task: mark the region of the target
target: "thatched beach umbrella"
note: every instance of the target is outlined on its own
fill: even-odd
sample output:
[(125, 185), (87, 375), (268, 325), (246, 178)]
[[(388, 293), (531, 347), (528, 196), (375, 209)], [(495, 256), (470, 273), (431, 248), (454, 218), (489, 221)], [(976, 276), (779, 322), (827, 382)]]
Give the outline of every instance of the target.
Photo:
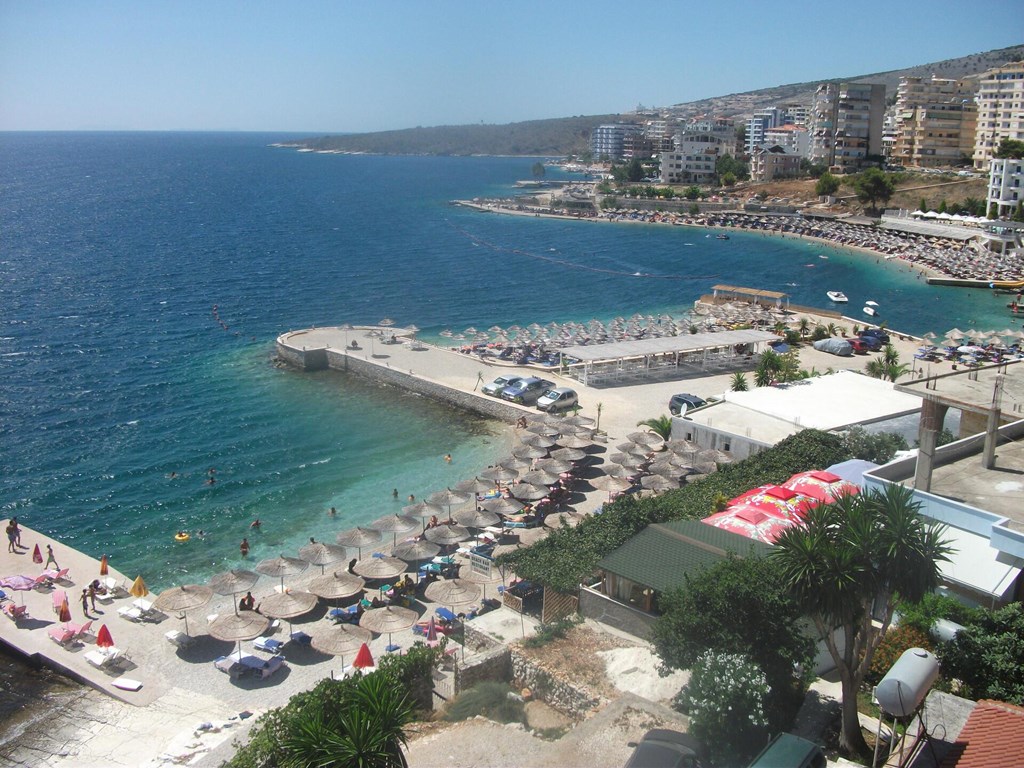
[(433, 558), (439, 553), (440, 549), (438, 545), (425, 540), (403, 542), (394, 547), (392, 551), (392, 556), (407, 562), (411, 562)]
[(303, 572), (309, 567), (309, 563), (302, 559), (289, 557), (280, 554), (278, 557), (266, 559), (257, 564), (255, 570), (259, 573), (273, 577), (279, 577), (281, 581), (280, 585), (283, 592), (284, 584), (284, 577), (289, 576), (296, 575)]
[(624, 491), (632, 487), (632, 483), (628, 479), (622, 478), (618, 478), (607, 475), (603, 475), (589, 481), (595, 488), (606, 491), (610, 494), (614, 492), (619, 492)]
[(519, 471), (500, 466), (490, 467), (484, 470), (480, 473), (481, 477), (489, 479), (497, 483), (507, 483), (518, 478)]
[(365, 643), (369, 642), (372, 638), (372, 633), (368, 629), (352, 624), (338, 624), (325, 628), (319, 628), (312, 633), (311, 646), (318, 651), (322, 653), (341, 657), (342, 666), (344, 666), (344, 655), (354, 653)]
[(337, 534), (336, 539), (336, 543), (346, 546), (356, 547), (360, 558), (361, 558), (361, 548), (381, 542), (382, 536), (381, 532), (371, 528), (361, 527), (357, 527)]
[(390, 514), (382, 517), (370, 523), (368, 527), (382, 532), (383, 533), (390, 532), (396, 535), (402, 533), (406, 533), (420, 528), (420, 523), (416, 518), (406, 515)]
[(414, 517), (423, 518), (435, 517), (439, 515), (446, 514), (446, 509), (441, 505), (425, 501), (402, 507), (403, 514)]
[(424, 532), (424, 536), (430, 541), (437, 544), (446, 545), (455, 544), (473, 537), (468, 529), (461, 525), (448, 525), (440, 525), (433, 528), (429, 528)]
[(568, 416), (561, 419), (561, 423), (566, 425), (578, 427), (592, 427), (596, 423), (594, 419), (576, 414), (578, 415)]
[(624, 467), (633, 468), (638, 468), (650, 461), (646, 456), (642, 455), (622, 453), (616, 453), (609, 456), (609, 461)]
[(657, 474), (646, 476), (641, 478), (641, 486), (649, 490), (660, 491), (678, 488), (680, 483), (676, 480), (673, 480), (666, 476)]
[(520, 483), (510, 487), (509, 490), (512, 496), (517, 499), (527, 501), (535, 501), (546, 497), (550, 494), (550, 490), (545, 487), (529, 483)]
[(393, 632), (405, 630), (413, 626), (419, 618), (418, 613), (414, 610), (393, 606), (385, 607), (367, 610), (362, 616), (359, 623), (361, 627), (380, 634), (388, 634), (389, 639), (387, 649), (390, 650), (394, 648), (391, 637)]
[(317, 606), (318, 596), (309, 592), (295, 591), (275, 593), (261, 600), (259, 607), (261, 613), (272, 618), (289, 620), (289, 636), (291, 633), (291, 624), (290, 619), (310, 612)]
[(309, 585), (309, 592), (325, 599), (340, 599), (357, 594), (365, 588), (365, 580), (357, 576), (343, 571), (339, 571), (313, 578)]
[(648, 446), (662, 446), (665, 441), (661, 436), (653, 432), (638, 432), (630, 433), (626, 438), (635, 443)]
[(520, 440), (522, 444), (535, 448), (546, 449), (555, 445), (555, 440), (551, 438), (541, 435), (529, 435), (524, 437)]
[(455, 513), (455, 519), (459, 525), (469, 528), (484, 528), (498, 524), (500, 520), (499, 516), (493, 512), (485, 509), (470, 509)]
[(551, 452), (551, 458), (558, 460), (575, 462), (585, 459), (588, 455), (585, 451), (578, 447), (566, 446)]
[(325, 571), (325, 566), (344, 560), (348, 556), (344, 547), (337, 545), (333, 545), (321, 542), (312, 542), (299, 548), (299, 557), (312, 565), (321, 567), (321, 573)]
[(556, 427), (543, 422), (538, 422), (527, 427), (525, 431), (538, 435), (550, 437), (560, 434), (560, 430)]
[[(217, 574), (209, 580), (208, 585), (216, 594), (233, 596), (251, 589), (259, 579), (259, 574), (252, 571), (241, 569), (233, 569), (229, 571)], [(237, 603), (233, 598), (234, 613), (238, 614)]]
[(221, 641), (238, 642), (238, 653), (241, 653), (240, 643), (244, 640), (251, 640), (264, 634), (271, 622), (267, 617), (253, 611), (242, 611), (244, 612), (219, 616), (214, 622), (209, 625), (208, 631), (211, 636)]
[(481, 493), (486, 493), (494, 490), (495, 486), (495, 481), (485, 478), (479, 477), (475, 477), (470, 479), (459, 482), (455, 484), (454, 488), (458, 491), (475, 495)]
[(184, 585), (179, 587), (174, 587), (164, 591), (153, 601), (153, 607), (157, 610), (164, 612), (176, 612), (181, 611), (185, 624), (185, 633), (188, 634), (187, 611), (204, 606), (209, 603), (213, 595), (213, 591), (210, 587), (202, 585)]
[(481, 592), (480, 586), (463, 579), (456, 578), (435, 581), (427, 586), (424, 595), (428, 600), (450, 606), (470, 603), (479, 599)]
[(522, 482), (528, 483), (540, 486), (549, 486), (554, 485), (559, 482), (559, 475), (542, 469), (536, 469), (525, 474), (520, 478)]
[(537, 447), (529, 445), (521, 445), (513, 448), (512, 453), (514, 457), (526, 460), (531, 460), (544, 457), (548, 455), (548, 448)]
[(517, 472), (530, 467), (533, 463), (533, 459), (528, 457), (522, 457), (515, 455), (510, 455), (510, 456), (500, 461), (499, 466), (509, 469), (517, 471)]
[(539, 459), (535, 464), (536, 470), (541, 470), (558, 475), (569, 472), (572, 468), (572, 462), (553, 458), (547, 458), (545, 459)]
[(408, 564), (397, 558), (374, 555), (360, 560), (353, 566), (353, 571), (359, 575), (369, 579), (376, 579), (380, 580), (391, 579), (405, 572)]
[(501, 497), (484, 501), (481, 505), (487, 510), (499, 515), (510, 515), (519, 512), (525, 505), (521, 502), (513, 498)]

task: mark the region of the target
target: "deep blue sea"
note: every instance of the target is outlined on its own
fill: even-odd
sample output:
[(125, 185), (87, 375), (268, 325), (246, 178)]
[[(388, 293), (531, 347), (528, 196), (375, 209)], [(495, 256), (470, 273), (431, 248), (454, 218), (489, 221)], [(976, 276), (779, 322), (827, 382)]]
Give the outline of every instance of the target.
[[(826, 289), (844, 289), (855, 308), (868, 298), (878, 301), (889, 326), (916, 333), (958, 327), (1004, 328), (1003, 302), (985, 292), (932, 288), (898, 264), (805, 242), (738, 233), (721, 242), (696, 229), (561, 221), (479, 214), (449, 205), (451, 199), (512, 194), (514, 181), (530, 177), (533, 158), (449, 158), (318, 155), (267, 146), (290, 136), (253, 134), (0, 133), (0, 511), (96, 556), (109, 552), (114, 566), (159, 588), (199, 579), (241, 562), (237, 545), (256, 516), (263, 521), (249, 561), (293, 552), (311, 536), (330, 541), (334, 532), (399, 509), (410, 492), (421, 497), (476, 472), (504, 451), (503, 439), (484, 423), (426, 400), (335, 373), (303, 374), (273, 365), (274, 339), (281, 332), (313, 325), (373, 323), (387, 316), (436, 336), (440, 330), (669, 311), (678, 315), (716, 281), (789, 292), (794, 303), (822, 307)], [(207, 538), (177, 545), (172, 537), (178, 529), (206, 530)], [(212, 467), (218, 482), (205, 483)]]

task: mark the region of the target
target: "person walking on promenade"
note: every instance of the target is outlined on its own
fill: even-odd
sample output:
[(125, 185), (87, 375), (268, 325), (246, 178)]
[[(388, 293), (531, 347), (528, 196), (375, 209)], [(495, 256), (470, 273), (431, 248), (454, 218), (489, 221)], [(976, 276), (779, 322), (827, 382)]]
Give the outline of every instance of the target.
[(92, 583), (88, 588), (87, 592), (89, 600), (91, 604), (92, 609), (95, 613), (96, 609), (95, 601), (96, 603), (96, 592), (95, 583)]
[(86, 618), (89, 618), (88, 594), (87, 590), (83, 588), (81, 596), (81, 600), (83, 612)]
[(17, 553), (16, 546), (16, 534), (13, 522), (9, 522), (6, 528), (6, 532), (9, 542), (9, 546), (8, 551), (10, 552)]
[(15, 537), (15, 545), (20, 548), (24, 548), (21, 541), (21, 531), (16, 517), (12, 517), (10, 523), (13, 528), (13, 530)]
[(44, 566), (44, 570), (48, 569), (52, 563), (54, 569), (59, 570), (59, 566), (56, 561), (52, 546), (48, 544), (46, 548), (47, 550), (47, 558)]

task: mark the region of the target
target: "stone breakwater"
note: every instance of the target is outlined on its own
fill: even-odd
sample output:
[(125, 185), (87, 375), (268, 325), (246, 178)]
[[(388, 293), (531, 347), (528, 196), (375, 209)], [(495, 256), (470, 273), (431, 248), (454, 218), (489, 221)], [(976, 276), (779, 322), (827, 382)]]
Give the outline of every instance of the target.
[[(356, 355), (344, 349), (317, 344), (302, 344), (309, 340), (308, 331), (296, 331), (281, 335), (276, 342), (278, 359), (290, 366), (304, 371), (333, 370), (356, 374), (380, 383), (398, 387), (491, 419), (512, 423), (531, 410), (517, 405), (462, 389), (445, 383), (430, 375), (435, 367), (439, 376), (444, 376), (444, 363), (434, 360), (428, 365), (420, 365), (424, 370), (416, 372), (399, 368), (392, 355), (381, 352), (380, 357), (370, 354), (367, 358), (365, 349), (360, 349)], [(432, 347), (427, 350), (428, 354), (455, 354)], [(428, 358), (421, 358), (416, 363), (426, 362)]]

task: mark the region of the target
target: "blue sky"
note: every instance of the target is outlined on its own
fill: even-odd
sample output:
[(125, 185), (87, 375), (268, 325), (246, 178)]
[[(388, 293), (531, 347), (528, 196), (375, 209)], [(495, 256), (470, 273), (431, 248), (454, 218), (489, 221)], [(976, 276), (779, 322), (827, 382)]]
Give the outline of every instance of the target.
[(800, 3), (723, 0), (703, 4), (654, 0), (639, 4), (593, 0), (575, 2), (426, 0), (381, 2), (137, 1), (0, 0), (0, 130), (255, 130), (312, 132), (353, 132), (445, 124), (490, 123), (627, 111), (638, 105), (664, 105), (776, 85), (890, 70), (1024, 43), (1024, 4), (1019, 0), (904, 0)]

